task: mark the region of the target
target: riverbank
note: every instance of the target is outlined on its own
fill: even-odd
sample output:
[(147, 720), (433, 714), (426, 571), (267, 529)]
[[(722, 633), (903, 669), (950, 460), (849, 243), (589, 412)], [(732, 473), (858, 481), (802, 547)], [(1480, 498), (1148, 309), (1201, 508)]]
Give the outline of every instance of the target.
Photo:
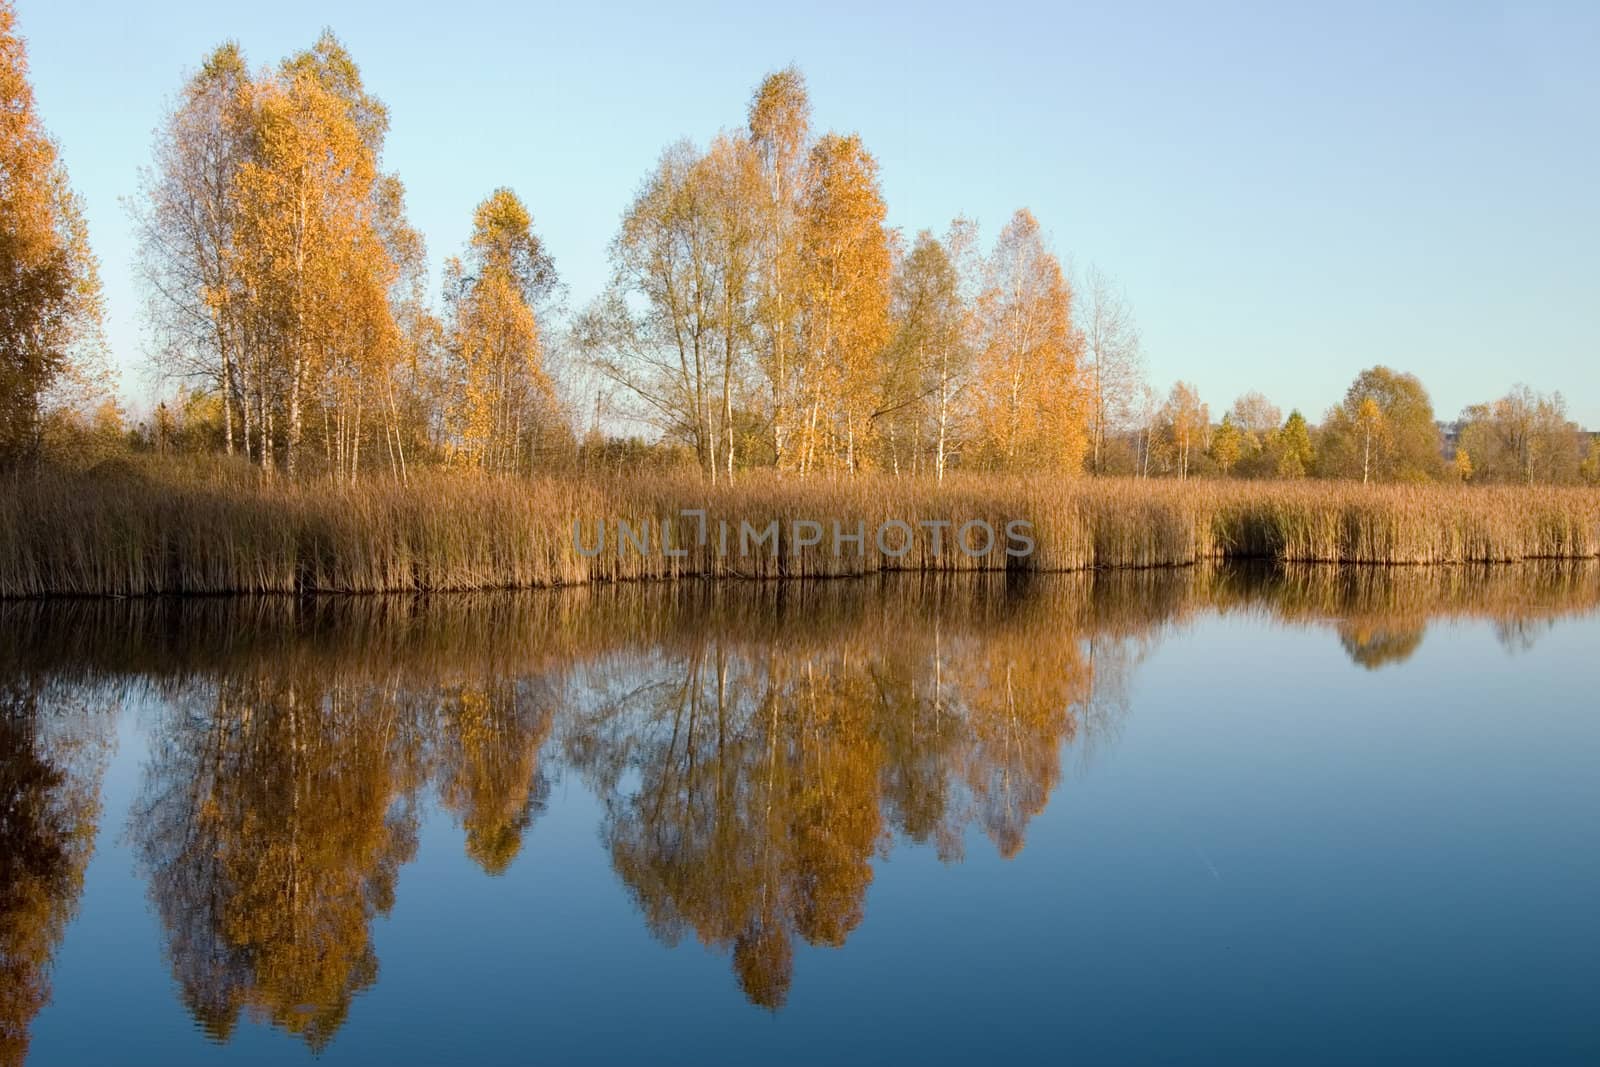
[(943, 483), (871, 475), (847, 480), (775, 480), (762, 476), (715, 487), (691, 478), (499, 478), (451, 472), (428, 473), (405, 486), (392, 483), (260, 482), (249, 469), (168, 464), (14, 477), (0, 481), (0, 596), (455, 591), (701, 576), (762, 579), (852, 576), (887, 571), (1031, 570), (1043, 572), (1181, 566), (1214, 559), (1407, 565), (1600, 558), (1600, 490), (1435, 486), (1367, 486), (1343, 483), (1171, 481), (961, 477)]

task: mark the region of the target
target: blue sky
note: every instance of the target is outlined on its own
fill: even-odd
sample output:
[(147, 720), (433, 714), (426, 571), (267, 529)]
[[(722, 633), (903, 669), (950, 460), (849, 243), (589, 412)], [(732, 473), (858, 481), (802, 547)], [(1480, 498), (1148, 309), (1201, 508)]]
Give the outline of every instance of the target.
[(1574, 418), (1600, 429), (1600, 5), (1081, 5), (655, 4), (311, 3), (17, 2), (41, 110), (84, 197), (108, 292), (111, 338), (130, 398), (148, 395), (131, 229), (125, 207), (167, 102), (210, 47), (234, 37), (255, 65), (271, 64), (333, 27), (393, 114), (385, 164), (407, 183), (410, 212), (437, 263), (465, 240), (473, 205), (495, 186), (509, 183), (526, 199), (578, 306), (607, 280), (605, 250), (628, 198), (663, 146), (684, 134), (699, 140), (742, 122), (749, 93), (765, 72), (795, 61), (808, 77), (818, 127), (859, 131), (880, 160), (891, 223), (911, 233), (968, 213), (992, 236), (1017, 206), (1033, 208), (1065, 260), (1099, 266), (1122, 282), (1141, 322), (1151, 379), (1160, 387), (1190, 378), (1216, 412), (1247, 388), (1318, 417), (1361, 368), (1381, 361), (1419, 374), (1444, 418), (1519, 381), (1566, 394)]

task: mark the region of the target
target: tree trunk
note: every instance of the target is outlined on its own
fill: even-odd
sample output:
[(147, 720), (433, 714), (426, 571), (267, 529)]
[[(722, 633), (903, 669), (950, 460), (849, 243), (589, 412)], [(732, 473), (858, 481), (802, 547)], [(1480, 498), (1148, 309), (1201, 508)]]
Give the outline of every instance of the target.
[(949, 402), (948, 375), (942, 366), (940, 389), (936, 462), (936, 480), (942, 483), (945, 471), (946, 461), (947, 430)]
[(223, 362), (222, 389), (224, 404), (225, 430), (225, 454), (231, 457), (234, 453), (234, 428), (233, 411), (235, 386), (232, 355), (226, 340), (226, 332), (220, 321), (220, 311), (213, 310), (213, 318)]
[(285, 463), (287, 472), (292, 478), (296, 471), (297, 454), (302, 432), (301, 397), (307, 361), (304, 271), (305, 267), (305, 233), (308, 210), (303, 190), (299, 200), (299, 214), (295, 242), (295, 296), (296, 334), (293, 344), (295, 352), (290, 390)]
[(356, 406), (352, 431), (351, 459), (350, 464), (349, 481), (353, 484), (356, 479), (359, 468), (359, 457), (361, 438), (361, 418), (363, 405), (362, 400), (358, 399)]

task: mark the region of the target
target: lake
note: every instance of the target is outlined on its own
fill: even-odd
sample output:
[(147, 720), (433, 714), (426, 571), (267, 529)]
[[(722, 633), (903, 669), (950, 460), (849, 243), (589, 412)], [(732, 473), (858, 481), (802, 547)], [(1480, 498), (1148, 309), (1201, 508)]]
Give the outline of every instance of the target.
[(1197, 568), (1053, 576), (907, 576), (809, 583), (691, 582), (422, 598), (114, 600), (0, 602), (0, 1064), (585, 1062), (736, 1063), (1065, 1061), (1100, 1063), (1600, 1063), (1600, 565), (1526, 564), (1494, 568)]

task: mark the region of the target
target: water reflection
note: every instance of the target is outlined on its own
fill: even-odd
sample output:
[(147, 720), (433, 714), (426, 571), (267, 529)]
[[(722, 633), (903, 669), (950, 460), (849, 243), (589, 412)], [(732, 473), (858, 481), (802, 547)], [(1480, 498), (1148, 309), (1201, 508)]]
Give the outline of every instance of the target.
[(66, 685), (30, 673), (0, 679), (0, 1065), (22, 1064), (28, 1054), (30, 1021), (50, 999), (49, 964), (76, 909), (99, 818), (99, 780), (105, 762), (114, 710), (98, 687)]
[(480, 685), (453, 687), (440, 695), (437, 760), (438, 788), (445, 806), (457, 816), (465, 831), (467, 853), (489, 875), (503, 874), (521, 850), (523, 834), (547, 803), (550, 782), (540, 763), (540, 753), (551, 731), (558, 694), (539, 680), (533, 681), (487, 680)]
[(1019, 609), (994, 617), (992, 629), (945, 634), (942, 619), (901, 618), (891, 641), (881, 625), (857, 626), (831, 637), (801, 635), (793, 641), (691, 635), (679, 646), (609, 659), (576, 678), (578, 691), (599, 695), (569, 717), (564, 749), (567, 759), (606, 801), (605, 836), (617, 875), (629, 886), (651, 930), (670, 943), (690, 930), (704, 943), (730, 950), (742, 988), (757, 1005), (779, 1008), (788, 992), (793, 940), (839, 947), (861, 920), (873, 857), (888, 850), (890, 831), (936, 842), (942, 856), (958, 857), (964, 824), (976, 821), (1007, 857), (1021, 849), (1028, 820), (1043, 808), (1060, 775), (1060, 747), (1075, 729), (1075, 709), (1090, 699), (1089, 672), (1076, 634)]
[(215, 1038), (229, 1036), (241, 1010), (303, 1036), (311, 1048), (322, 1048), (342, 1024), (354, 995), (377, 979), (378, 963), (370, 942), (370, 919), (392, 908), (398, 870), (416, 851), (415, 795), (425, 776), (420, 720), (389, 685), (311, 671), (271, 672), (261, 670), (180, 688), (161, 724), (133, 825), (155, 905), (163, 921), (172, 968), (194, 1018)]
[(1567, 564), (1492, 569), (1197, 569), (1028, 578), (881, 579), (796, 585), (640, 585), (535, 594), (334, 600), (225, 600), (1, 605), (0, 727), (0, 1064), (22, 1061), (30, 1021), (48, 998), (49, 960), (74, 910), (98, 819), (98, 778), (121, 697), (136, 687), (155, 699), (143, 782), (128, 824), (173, 975), (192, 1016), (215, 1040), (227, 1041), (242, 1017), (280, 1027), (320, 1050), (336, 1035), (356, 996), (379, 979), (371, 924), (394, 906), (401, 870), (417, 853), (421, 809), (433, 800), (457, 822), (466, 855), (489, 876), (516, 863), (559, 775), (571, 774), (603, 802), (602, 843), (650, 931), (667, 944), (691, 938), (725, 955), (751, 1003), (779, 1010), (791, 989), (796, 943), (841, 947), (863, 920), (875, 863), (899, 841), (915, 842), (956, 863), (973, 839), (1011, 858), (1062, 781), (1064, 755), (1108, 742), (1128, 707), (1128, 679), (1161, 634), (1203, 612), (1241, 612), (1328, 630), (1355, 663), (1369, 670), (1404, 662), (1440, 617), (1488, 617), (1509, 650), (1525, 649), (1553, 619), (1600, 606), (1600, 568)]

